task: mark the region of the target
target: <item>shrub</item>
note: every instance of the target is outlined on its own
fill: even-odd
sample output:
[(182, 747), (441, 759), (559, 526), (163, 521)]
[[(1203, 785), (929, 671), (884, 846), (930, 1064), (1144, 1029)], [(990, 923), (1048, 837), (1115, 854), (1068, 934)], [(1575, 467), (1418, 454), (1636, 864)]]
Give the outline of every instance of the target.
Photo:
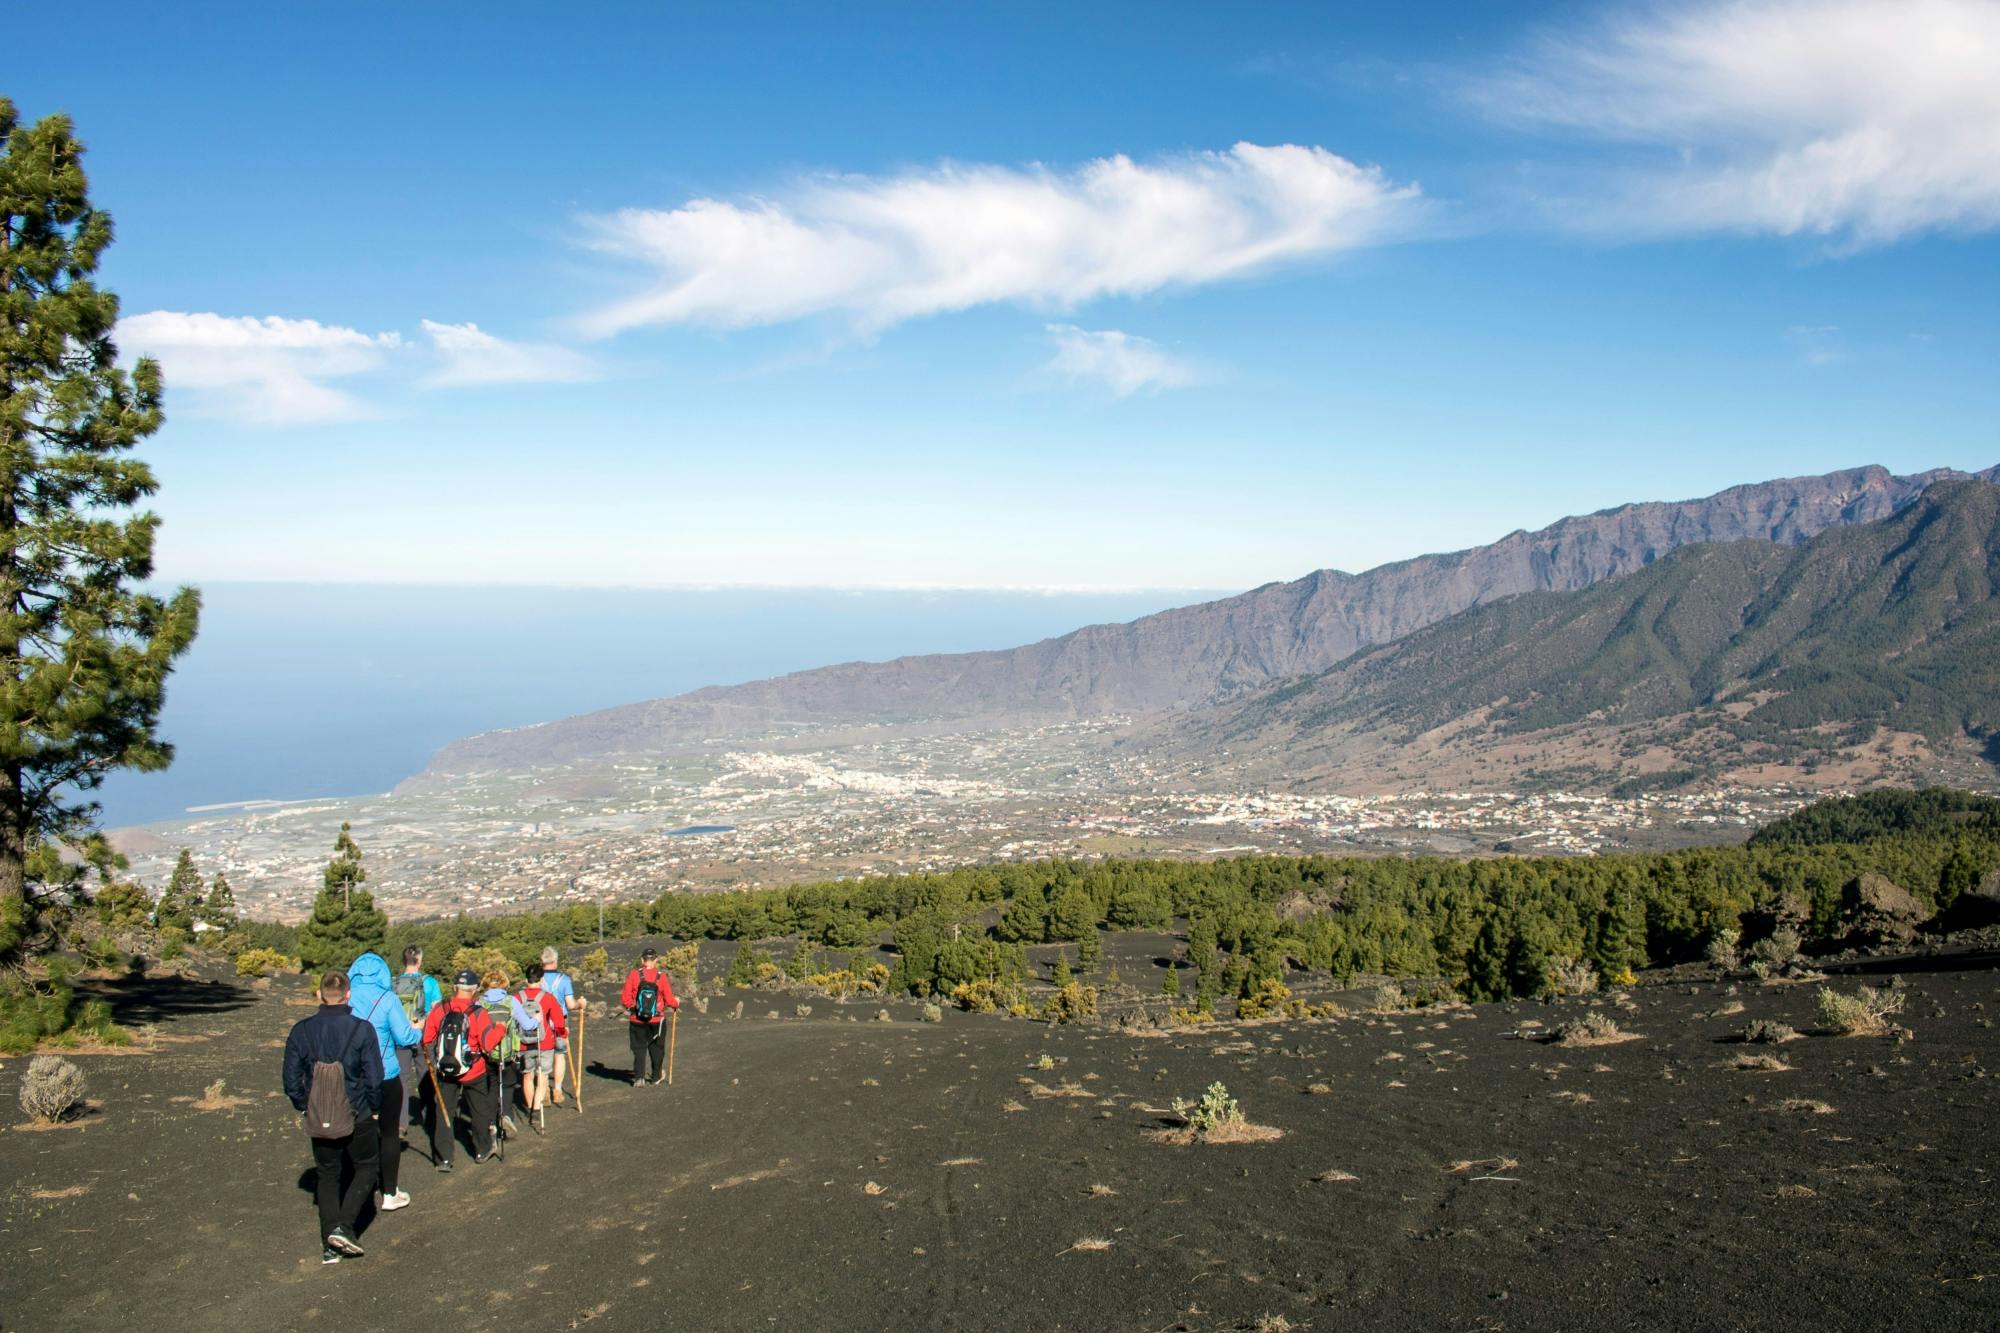
[(1400, 986), (1392, 983), (1382, 983), (1373, 988), (1367, 1012), (1376, 1013), (1400, 1012), (1408, 1007), (1408, 1003)]
[(1600, 978), (1596, 969), (1589, 961), (1578, 958), (1559, 959), (1550, 970), (1549, 979), (1554, 993), (1560, 996), (1570, 996), (1590, 994), (1599, 990)]
[(1774, 1020), (1760, 1019), (1747, 1024), (1740, 1035), (1745, 1043), (1769, 1044), (1780, 1044), (1798, 1039), (1800, 1034), (1790, 1026)]
[(699, 980), (699, 950), (697, 941), (690, 942), (664, 950), (659, 957), (659, 967), (683, 985), (684, 990), (691, 995), (697, 989)]
[(1593, 1010), (1582, 1018), (1565, 1022), (1555, 1028), (1553, 1038), (1556, 1044), (1567, 1046), (1584, 1046), (1610, 1044), (1627, 1040), (1631, 1036), (1617, 1027), (1616, 1023), (1601, 1012)]
[(1184, 1008), (1174, 1007), (1169, 1009), (1169, 1017), (1178, 1026), (1197, 1026), (1216, 1021), (1212, 1011), (1198, 1008)]
[(161, 931), (161, 949), (160, 956), (162, 961), (170, 961), (183, 957), (187, 951), (190, 933), (184, 928), (177, 926), (169, 926)]
[(153, 905), (151, 899), (139, 885), (128, 881), (118, 881), (102, 886), (95, 894), (92, 905), (95, 912), (104, 925), (112, 929), (126, 929), (144, 923), (151, 914)]
[(57, 1123), (82, 1106), (84, 1100), (85, 1082), (83, 1073), (74, 1063), (56, 1056), (42, 1055), (31, 1060), (19, 1090), (19, 1100), (24, 1110), (34, 1118), (46, 1123)]
[(1171, 1103), (1173, 1111), (1198, 1133), (1206, 1132), (1245, 1121), (1240, 1105), (1228, 1092), (1224, 1084), (1218, 1081), (1209, 1086), (1198, 1103), (1191, 1103), (1177, 1097)]
[(1789, 925), (1779, 925), (1772, 934), (1753, 945), (1750, 951), (1751, 959), (1772, 969), (1782, 969), (1798, 957), (1802, 941), (1801, 932)]
[(300, 966), (299, 960), (288, 956), (277, 950), (265, 948), (249, 948), (237, 954), (235, 970), (238, 976), (265, 977), (275, 972), (296, 972)]
[(1843, 1035), (1882, 1035), (1892, 1030), (1887, 1018), (1901, 1012), (1906, 998), (1902, 992), (1888, 988), (1876, 988), (1863, 985), (1854, 995), (1846, 995), (1827, 987), (1820, 988), (1816, 996), (1818, 1017), (1823, 1026)]
[(601, 983), (609, 979), (611, 972), (610, 960), (607, 949), (601, 945), (581, 955), (576, 964), (577, 979), (587, 984)]
[(812, 1006), (802, 1003), (795, 1005), (795, 1016), (802, 1019), (810, 1017), (812, 1010)]
[(452, 955), (448, 970), (452, 974), (469, 969), (482, 978), (493, 972), (501, 973), (511, 980), (519, 972), (504, 950), (496, 947), (477, 947), (467, 946), (457, 949)]
[(1705, 945), (1704, 956), (1710, 964), (1724, 971), (1732, 971), (1741, 966), (1740, 931), (1732, 926), (1723, 926), (1718, 928)]
[(1087, 986), (1071, 981), (1061, 987), (1045, 1001), (1040, 1016), (1047, 1022), (1059, 1024), (1080, 1022), (1097, 1014), (1098, 990), (1093, 986)]

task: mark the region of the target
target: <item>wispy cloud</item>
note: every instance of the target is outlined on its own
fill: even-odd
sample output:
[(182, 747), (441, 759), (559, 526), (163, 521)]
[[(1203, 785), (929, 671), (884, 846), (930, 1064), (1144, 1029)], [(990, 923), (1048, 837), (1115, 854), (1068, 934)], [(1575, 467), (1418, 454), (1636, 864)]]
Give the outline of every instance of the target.
[(487, 333), (475, 325), (420, 321), (428, 348), (393, 331), (374, 333), (312, 320), (161, 310), (121, 319), (116, 336), (125, 353), (155, 357), (162, 363), (177, 404), (182, 390), (196, 414), (263, 426), (313, 425), (377, 416), (376, 402), (356, 391), (351, 382), (371, 379), (378, 388), (413, 384), (419, 388), (578, 381), (596, 377), (594, 364), (576, 351), (552, 344), (513, 342)]
[(1584, 225), (1623, 234), (1717, 231), (1819, 236), (1842, 248), (1878, 245), (1929, 231), (1985, 231), (2000, 225), (2000, 6), (1989, 0), (1702, 0), (1661, 9), (1631, 10), (1579, 32), (1547, 38), (1506, 74), (1475, 82), (1473, 95), (1486, 109), (1517, 122), (1571, 129), (1594, 139), (1655, 146), (1667, 160), (1562, 203), (1568, 217)]
[(475, 323), (451, 324), (422, 320), (421, 326), (440, 362), (421, 381), (427, 387), (447, 387), (509, 383), (553, 383), (581, 381), (597, 377), (595, 368), (588, 359), (571, 349), (548, 343), (513, 342), (483, 331)]
[(949, 164), (892, 176), (838, 175), (802, 179), (771, 197), (737, 200), (697, 199), (670, 210), (629, 209), (583, 220), (587, 245), (645, 269), (633, 294), (584, 317), (585, 331), (600, 336), (650, 324), (742, 328), (833, 314), (867, 333), (916, 317), (1001, 302), (1064, 310), (1092, 300), (1218, 282), (1401, 237), (1415, 228), (1422, 203), (1419, 189), (1317, 147), (1239, 143), (1227, 152), (1199, 152), (1141, 164), (1123, 155), (1091, 161), (1073, 170)]
[(1171, 389), (1197, 383), (1202, 375), (1192, 362), (1176, 357), (1151, 340), (1116, 330), (1087, 330), (1063, 323), (1046, 326), (1056, 348), (1046, 368), (1071, 380), (1099, 383), (1121, 398), (1145, 390)]
[(1810, 366), (1825, 366), (1847, 359), (1849, 354), (1838, 325), (1797, 325), (1786, 330), (1786, 338), (1801, 363)]
[(189, 390), (198, 411), (261, 425), (313, 424), (371, 416), (368, 404), (329, 383), (376, 371), (404, 344), (397, 333), (367, 334), (352, 328), (300, 319), (154, 311), (123, 319), (117, 335), (125, 351), (156, 357), (162, 362), (172, 388)]

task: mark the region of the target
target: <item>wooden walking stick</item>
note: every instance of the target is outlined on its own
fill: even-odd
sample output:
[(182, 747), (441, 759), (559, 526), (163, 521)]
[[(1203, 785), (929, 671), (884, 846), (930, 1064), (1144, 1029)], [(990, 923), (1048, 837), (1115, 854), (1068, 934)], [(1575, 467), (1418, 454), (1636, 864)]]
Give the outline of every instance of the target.
[(670, 1087), (673, 1083), (675, 1046), (677, 1042), (678, 1006), (672, 1012), (670, 1032), (669, 1057), (667, 1075), (667, 1082)]
[(576, 1107), (579, 1116), (583, 1111), (582, 1085), (584, 1028), (587, 1005), (579, 1007), (577, 1011), (577, 1027), (574, 1057), (571, 1062), (571, 1071)]

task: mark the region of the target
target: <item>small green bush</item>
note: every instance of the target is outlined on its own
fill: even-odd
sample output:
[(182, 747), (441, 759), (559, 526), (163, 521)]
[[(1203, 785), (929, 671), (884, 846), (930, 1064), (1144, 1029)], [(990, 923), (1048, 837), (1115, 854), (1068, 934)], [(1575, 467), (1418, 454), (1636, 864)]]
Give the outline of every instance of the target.
[(1854, 995), (1847, 995), (1827, 987), (1820, 988), (1816, 996), (1817, 1014), (1822, 1025), (1837, 1033), (1850, 1036), (1883, 1035), (1891, 1030), (1888, 1019), (1902, 1011), (1906, 997), (1902, 992), (1891, 988), (1876, 988), (1863, 985)]
[(1225, 1085), (1218, 1080), (1208, 1087), (1199, 1102), (1192, 1103), (1176, 1097), (1171, 1104), (1173, 1111), (1185, 1121), (1188, 1127), (1198, 1134), (1208, 1134), (1244, 1123), (1245, 1118), (1237, 1100), (1230, 1096)]
[(244, 950), (237, 955), (235, 966), (237, 975), (251, 977), (265, 977), (277, 972), (296, 972), (300, 966), (299, 960), (288, 956), (277, 950), (265, 948), (251, 948)]

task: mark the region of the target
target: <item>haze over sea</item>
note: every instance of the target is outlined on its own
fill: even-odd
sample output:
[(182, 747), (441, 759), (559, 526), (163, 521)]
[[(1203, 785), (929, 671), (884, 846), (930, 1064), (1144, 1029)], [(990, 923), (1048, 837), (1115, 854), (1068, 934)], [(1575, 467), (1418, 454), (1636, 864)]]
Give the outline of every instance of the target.
[(176, 762), (164, 774), (116, 774), (100, 794), (107, 828), (181, 818), (190, 807), (255, 800), (288, 800), (380, 793), (423, 768), (440, 744), (470, 734), (549, 720), (603, 707), (851, 660), (1010, 647), (1099, 622), (1115, 622), (1218, 595), (1210, 590), (1158, 590), (1092, 593), (787, 589), (681, 590), (214, 583), (205, 585), (202, 633), (171, 683), (160, 732), (177, 746)]

